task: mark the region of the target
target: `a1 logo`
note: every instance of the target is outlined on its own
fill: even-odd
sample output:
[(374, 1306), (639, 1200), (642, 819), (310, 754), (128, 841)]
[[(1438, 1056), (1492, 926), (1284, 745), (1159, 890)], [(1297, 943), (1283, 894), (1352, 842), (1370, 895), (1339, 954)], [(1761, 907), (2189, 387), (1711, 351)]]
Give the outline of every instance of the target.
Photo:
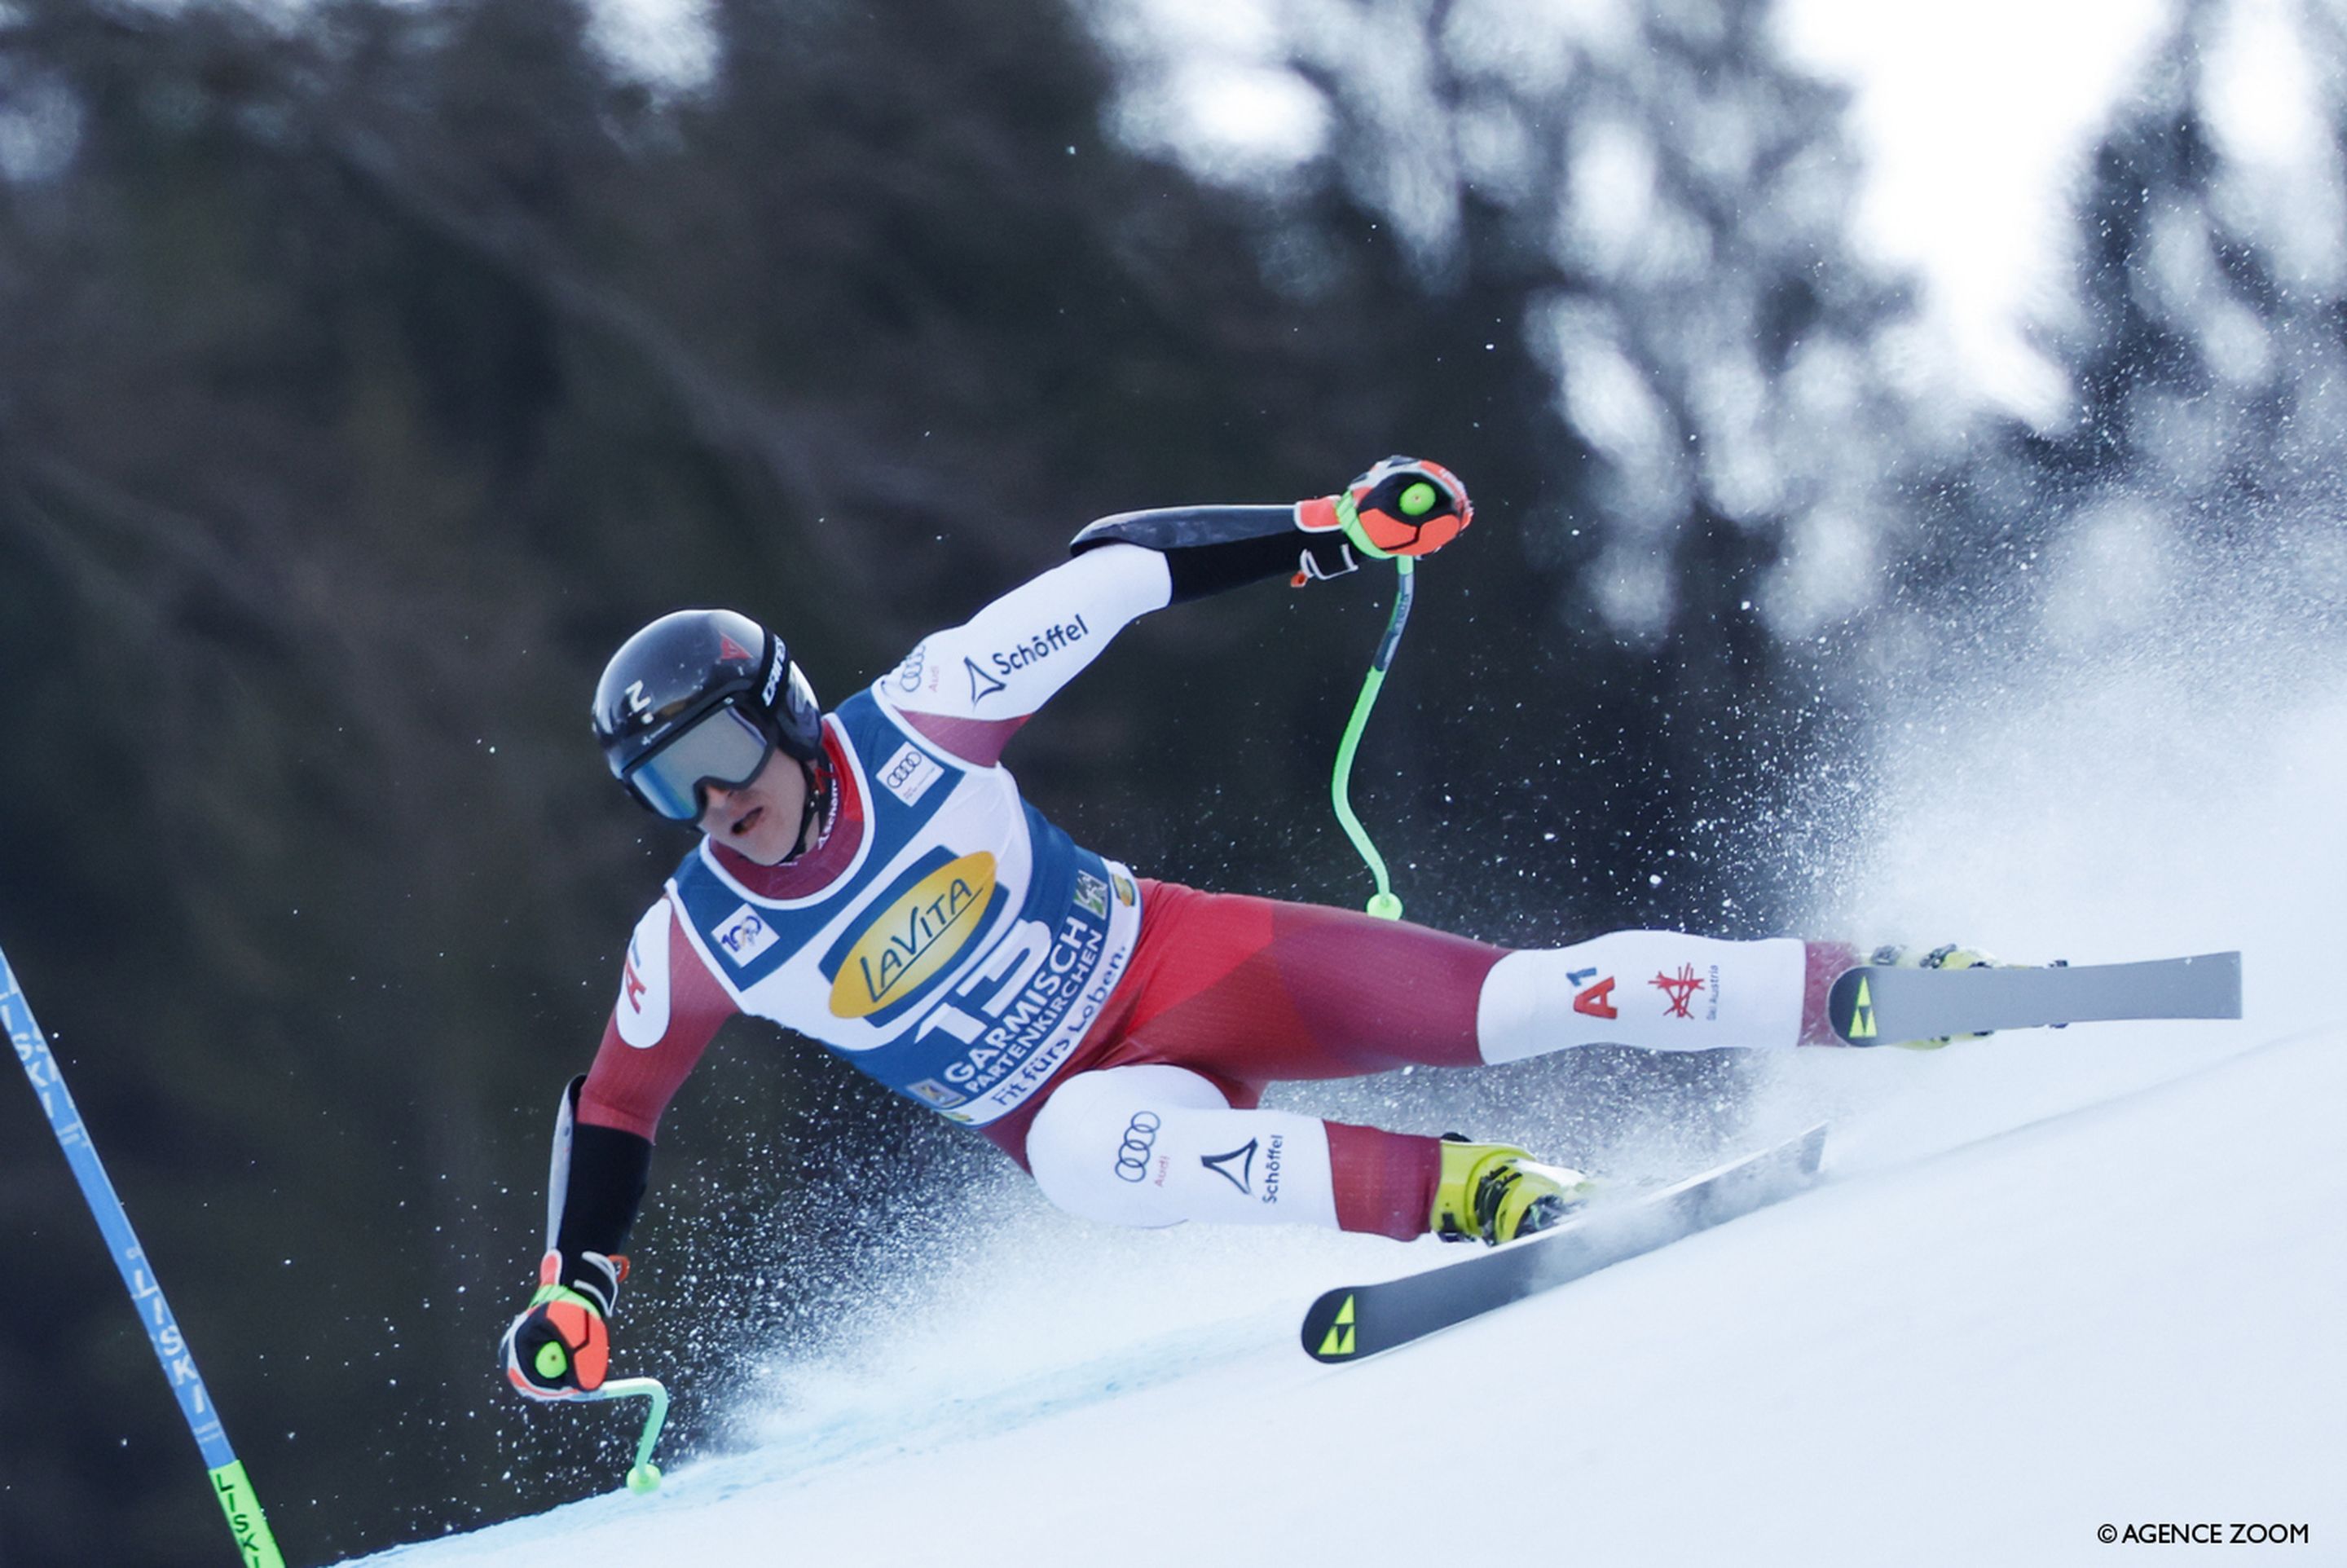
[(1615, 982), (1614, 977), (1608, 976), (1592, 984), (1585, 983), (1598, 973), (1594, 968), (1572, 972), (1568, 975), (1569, 982), (1581, 988), (1573, 1004), (1576, 1013), (1604, 1020), (1618, 1019), (1618, 1010), (1612, 1003), (1611, 997)]

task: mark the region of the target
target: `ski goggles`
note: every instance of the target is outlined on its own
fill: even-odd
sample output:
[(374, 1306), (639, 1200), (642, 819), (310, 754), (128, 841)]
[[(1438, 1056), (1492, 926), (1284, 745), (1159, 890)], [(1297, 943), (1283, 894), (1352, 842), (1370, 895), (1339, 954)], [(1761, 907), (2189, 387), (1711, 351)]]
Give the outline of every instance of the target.
[(734, 789), (752, 781), (764, 767), (775, 743), (768, 732), (728, 701), (714, 708), (631, 765), (622, 775), (622, 782), (651, 809), (665, 818), (682, 823), (697, 822), (705, 810), (701, 789), (708, 784)]

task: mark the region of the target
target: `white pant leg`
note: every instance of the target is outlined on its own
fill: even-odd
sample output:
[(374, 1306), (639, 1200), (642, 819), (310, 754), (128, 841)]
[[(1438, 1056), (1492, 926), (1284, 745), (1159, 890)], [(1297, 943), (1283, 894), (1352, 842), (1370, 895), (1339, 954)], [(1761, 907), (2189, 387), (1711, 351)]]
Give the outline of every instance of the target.
[(1318, 1119), (1281, 1112), (1233, 1109), (1208, 1080), (1179, 1067), (1149, 1064), (1081, 1072), (1054, 1090), (1029, 1129), (1025, 1151), (1035, 1179), (1051, 1203), (1080, 1218), (1150, 1228), (1194, 1219), (1227, 1223), (1302, 1223), (1335, 1228), (1337, 1225), (1327, 1130)]
[(1696, 1050), (1721, 1047), (1791, 1048), (1799, 1042), (1802, 1021), (1808, 946), (1798, 938), (1734, 941), (1657, 931), (1614, 932), (1564, 948), (1512, 952), (1492, 968), (1483, 982), (1478, 1007), (1479, 1047), (1486, 1063), (1512, 1061), (1578, 1045), (1609, 1043), (1651, 1050)]

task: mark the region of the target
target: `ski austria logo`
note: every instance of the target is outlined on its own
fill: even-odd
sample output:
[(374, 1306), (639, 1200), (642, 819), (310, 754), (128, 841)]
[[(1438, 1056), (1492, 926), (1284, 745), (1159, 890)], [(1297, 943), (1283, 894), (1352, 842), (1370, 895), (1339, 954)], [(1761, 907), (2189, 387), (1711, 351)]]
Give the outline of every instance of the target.
[(996, 859), (990, 853), (981, 851), (942, 864), (916, 881), (873, 919), (840, 958), (829, 1000), (830, 1013), (838, 1018), (867, 1018), (905, 999), (946, 967), (980, 927), (996, 886)]
[(1694, 996), (1706, 989), (1704, 980), (1697, 977), (1692, 964), (1683, 964), (1676, 976), (1659, 972), (1649, 984), (1665, 993), (1666, 1002), (1665, 1017), (1691, 1019), (1691, 1005)]

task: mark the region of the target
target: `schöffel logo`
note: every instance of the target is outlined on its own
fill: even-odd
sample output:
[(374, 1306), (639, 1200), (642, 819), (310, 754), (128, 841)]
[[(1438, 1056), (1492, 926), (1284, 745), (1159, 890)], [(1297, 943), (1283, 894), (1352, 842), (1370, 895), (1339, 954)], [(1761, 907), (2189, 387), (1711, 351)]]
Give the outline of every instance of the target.
[(984, 698), (1006, 690), (1006, 683), (987, 673), (971, 659), (966, 656), (963, 661), (970, 679), (970, 701), (973, 705)]
[(1089, 628), (1081, 613), (1066, 623), (1051, 625), (1006, 650), (992, 651), (989, 659), (996, 671), (1006, 676), (1049, 658), (1055, 653), (1089, 637)]
[(1253, 1164), (1258, 1149), (1258, 1141), (1251, 1138), (1245, 1145), (1222, 1154), (1201, 1156), (1200, 1163), (1206, 1169), (1225, 1177), (1243, 1194), (1252, 1196)]
[(828, 1003), (832, 1015), (842, 1018), (866, 1018), (906, 998), (951, 961), (980, 927), (996, 883), (996, 860), (990, 853), (979, 852), (942, 865), (912, 886), (865, 928), (840, 961)]

